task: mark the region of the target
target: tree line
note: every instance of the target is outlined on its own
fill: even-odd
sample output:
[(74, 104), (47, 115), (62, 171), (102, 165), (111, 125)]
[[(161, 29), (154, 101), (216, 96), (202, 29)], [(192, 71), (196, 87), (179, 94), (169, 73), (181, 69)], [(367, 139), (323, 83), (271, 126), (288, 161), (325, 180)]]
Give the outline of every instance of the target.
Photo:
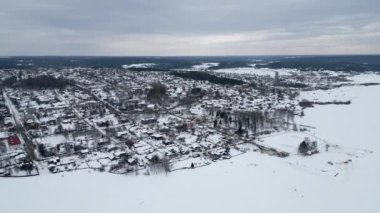
[(12, 76), (7, 78), (2, 81), (2, 86), (5, 87), (16, 87), (32, 89), (60, 89), (64, 88), (69, 85), (73, 82), (69, 80), (62, 77), (57, 78), (53, 76), (49, 75), (41, 75), (35, 77), (23, 79)]
[(245, 84), (245, 82), (241, 80), (223, 77), (213, 75), (209, 73), (198, 71), (190, 71), (192, 72), (184, 71), (185, 72), (177, 71), (171, 71), (170, 74), (174, 76), (179, 77), (186, 79), (202, 81), (207, 81), (211, 83), (225, 85), (229, 85), (233, 86), (236, 85), (240, 85)]
[(294, 123), (294, 114), (292, 111), (283, 109), (276, 110), (272, 112), (260, 111), (226, 111), (221, 109), (211, 108), (207, 110), (214, 120), (214, 128), (221, 127), (231, 128), (236, 129), (236, 133), (240, 135), (250, 132), (254, 134), (260, 134), (268, 130), (273, 129), (280, 129), (287, 128), (289, 125)]

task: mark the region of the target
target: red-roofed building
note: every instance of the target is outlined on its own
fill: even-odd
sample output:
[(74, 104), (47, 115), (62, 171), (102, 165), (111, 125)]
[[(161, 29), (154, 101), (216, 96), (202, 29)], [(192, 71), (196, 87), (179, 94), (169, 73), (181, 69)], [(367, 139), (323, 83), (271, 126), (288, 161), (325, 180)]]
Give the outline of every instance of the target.
[(19, 138), (17, 135), (13, 135), (9, 137), (8, 138), (8, 144), (11, 146), (20, 145), (21, 143), (20, 139)]

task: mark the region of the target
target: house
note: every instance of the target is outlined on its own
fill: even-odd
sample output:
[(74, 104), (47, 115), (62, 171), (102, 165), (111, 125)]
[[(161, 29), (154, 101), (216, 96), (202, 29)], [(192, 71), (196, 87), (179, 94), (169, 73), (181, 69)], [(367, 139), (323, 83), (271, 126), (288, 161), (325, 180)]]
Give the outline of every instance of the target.
[(128, 135), (128, 131), (126, 130), (122, 131), (116, 132), (115, 136), (118, 138), (120, 138), (125, 135)]
[(106, 138), (100, 138), (98, 139), (97, 140), (97, 145), (100, 146), (105, 146), (109, 144), (110, 144), (110, 140)]
[(9, 136), (8, 139), (8, 143), (10, 146), (14, 146), (21, 145), (21, 142), (18, 136), (16, 135), (11, 135), (13, 136)]
[(119, 108), (122, 110), (136, 110), (134, 109), (138, 108), (138, 106), (139, 100), (137, 99), (130, 99), (132, 100), (128, 100), (122, 101), (124, 102), (120, 105), (123, 105)]
[(7, 132), (0, 132), (0, 141), (8, 138), (8, 136)]
[(31, 129), (37, 129), (39, 125), (36, 118), (34, 114), (26, 114), (24, 117), (24, 123), (26, 128)]
[(3, 118), (4, 126), (7, 127), (13, 127), (14, 125), (14, 123), (11, 117), (5, 117)]
[(84, 150), (80, 150), (80, 154), (83, 156), (85, 156), (85, 155), (90, 153), (88, 149), (82, 149)]
[(128, 158), (128, 154), (124, 151), (117, 151), (112, 154), (117, 158)]
[(153, 118), (148, 118), (150, 119), (145, 119), (141, 120), (141, 124), (145, 124), (144, 125), (148, 124), (152, 124), (157, 122), (157, 119)]
[(166, 146), (174, 144), (174, 142), (172, 141), (163, 141), (162, 143)]
[(129, 158), (127, 161), (128, 164), (131, 165), (136, 165), (138, 162), (139, 161), (135, 158)]
[(151, 138), (155, 139), (156, 140), (161, 140), (165, 139), (163, 135), (159, 134), (154, 134), (150, 136), (152, 137)]

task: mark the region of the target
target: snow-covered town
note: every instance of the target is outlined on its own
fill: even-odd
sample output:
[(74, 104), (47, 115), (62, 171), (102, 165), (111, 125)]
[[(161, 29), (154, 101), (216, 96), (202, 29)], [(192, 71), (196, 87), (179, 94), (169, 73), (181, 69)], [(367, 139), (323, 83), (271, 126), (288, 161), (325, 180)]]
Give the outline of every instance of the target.
[(1, 0), (0, 9), (0, 212), (13, 213), (258, 213), (380, 213), (380, 0), (193, 0), (189, 1), (167, 0), (35, 0)]
[[(331, 155), (331, 159), (325, 159), (329, 167), (322, 165), (313, 165), (312, 169), (336, 176), (343, 165), (351, 164), (353, 160), (352, 155), (359, 157), (370, 153), (370, 151), (346, 151), (342, 148), (313, 134), (315, 128), (312, 124), (298, 122), (305, 114), (304, 110), (315, 105), (349, 105), (352, 101), (348, 96), (345, 100), (340, 97), (327, 99), (311, 96), (317, 91), (325, 91), (349, 87), (378, 85), (378, 82), (359, 82), (352, 80), (358, 73), (320, 71), (316, 72), (302, 72), (294, 70), (271, 70), (247, 68), (241, 72), (234, 70), (207, 70), (208, 64), (194, 66), (194, 69), (167, 72), (159, 71), (132, 71), (132, 67), (145, 67), (145, 64), (133, 64), (116, 69), (106, 68), (76, 68), (54, 69), (44, 68), (25, 70), (0, 70), (2, 81), (2, 92), (0, 100), (0, 177), (24, 177), (85, 170), (118, 174), (142, 174), (147, 175), (173, 172), (186, 169), (194, 169), (232, 158), (252, 151), (276, 158), (286, 158), (293, 156)], [(264, 139), (277, 137), (284, 134), (291, 138), (282, 143)]]

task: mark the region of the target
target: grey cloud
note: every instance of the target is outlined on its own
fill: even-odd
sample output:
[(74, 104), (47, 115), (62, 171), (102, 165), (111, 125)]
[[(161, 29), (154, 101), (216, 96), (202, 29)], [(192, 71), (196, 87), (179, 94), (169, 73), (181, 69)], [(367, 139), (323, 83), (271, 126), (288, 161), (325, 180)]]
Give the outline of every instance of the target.
[[(0, 13), (0, 55), (36, 55), (59, 54), (68, 55), (72, 54), (87, 55), (158, 55), (247, 54), (303, 54), (315, 53), (322, 54), (329, 49), (327, 44), (333, 44), (335, 39), (341, 39), (337, 43), (350, 45), (356, 48), (357, 52), (379, 53), (378, 45), (370, 42), (377, 42), (380, 29), (380, 2), (376, 0), (270, 0), (263, 1), (249, 0), (120, 0), (105, 1), (101, 0), (32, 0), (6, 0), (1, 2)], [(308, 44), (306, 40), (327, 42), (325, 46)], [(342, 50), (342, 47), (335, 49), (336, 53)]]

